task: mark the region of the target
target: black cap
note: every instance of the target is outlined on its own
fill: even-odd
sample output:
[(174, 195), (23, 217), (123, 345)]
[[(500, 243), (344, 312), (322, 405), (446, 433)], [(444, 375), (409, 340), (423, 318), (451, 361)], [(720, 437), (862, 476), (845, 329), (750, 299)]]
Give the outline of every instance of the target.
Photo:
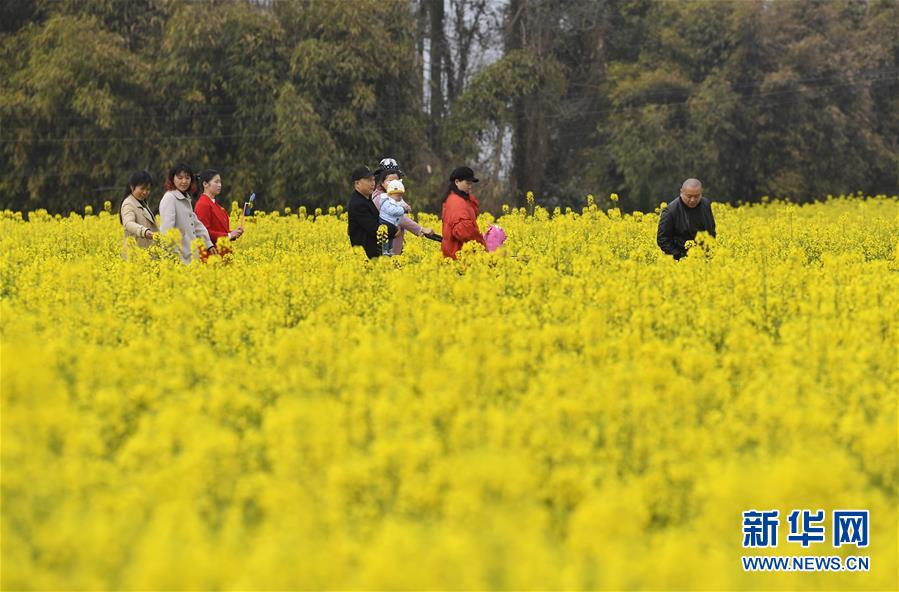
[(373, 177), (374, 175), (368, 167), (363, 165), (358, 167), (352, 171), (351, 176), (351, 182), (353, 183), (358, 180), (366, 178)]
[(475, 177), (472, 169), (468, 167), (457, 167), (451, 174), (450, 177), (450, 181), (463, 180), (467, 180), (476, 183), (480, 181)]

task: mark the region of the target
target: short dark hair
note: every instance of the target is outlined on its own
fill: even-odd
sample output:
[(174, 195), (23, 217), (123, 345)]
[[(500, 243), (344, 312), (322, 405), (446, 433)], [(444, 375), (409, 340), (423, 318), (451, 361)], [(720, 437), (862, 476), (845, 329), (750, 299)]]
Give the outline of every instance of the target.
[(183, 162), (178, 162), (169, 170), (165, 180), (164, 187), (165, 191), (177, 190), (174, 184), (174, 178), (178, 173), (185, 172), (192, 178), (191, 186), (188, 190), (188, 193), (195, 193), (196, 180), (192, 168), (187, 164)]
[(145, 186), (152, 187), (152, 176), (146, 171), (142, 170), (140, 171), (136, 171), (131, 174), (124, 196), (125, 197), (131, 194), (135, 187)]
[(125, 199), (127, 199), (133, 192), (136, 187), (146, 186), (151, 187), (153, 183), (151, 175), (146, 171), (141, 170), (139, 171), (135, 171), (131, 174), (118, 208), (120, 221), (122, 222), (121, 207)]
[(376, 185), (382, 185), (383, 183), (390, 175), (395, 174), (400, 179), (404, 178), (402, 172), (399, 168), (388, 168), (384, 169), (379, 169), (376, 173)]

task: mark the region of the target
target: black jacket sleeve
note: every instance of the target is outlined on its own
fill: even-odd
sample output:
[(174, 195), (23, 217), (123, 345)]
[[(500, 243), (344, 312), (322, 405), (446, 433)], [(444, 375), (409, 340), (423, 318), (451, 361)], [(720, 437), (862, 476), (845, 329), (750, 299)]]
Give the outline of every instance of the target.
[(676, 243), (674, 239), (675, 229), (674, 216), (672, 213), (672, 209), (670, 206), (662, 210), (660, 217), (657, 233), (657, 243), (662, 251), (677, 258), (681, 257), (685, 254)]
[(348, 217), (352, 218), (355, 224), (362, 228), (367, 233), (376, 233), (379, 226), (379, 221), (378, 216), (373, 214), (368, 206), (363, 202), (359, 201), (355, 201), (349, 205)]

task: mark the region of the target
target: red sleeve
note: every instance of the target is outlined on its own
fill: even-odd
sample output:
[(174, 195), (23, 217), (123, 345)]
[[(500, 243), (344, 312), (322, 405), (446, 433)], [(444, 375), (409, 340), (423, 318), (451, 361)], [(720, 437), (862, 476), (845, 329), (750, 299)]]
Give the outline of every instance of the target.
[(213, 243), (217, 243), (218, 238), (228, 236), (229, 234), (228, 232), (218, 231), (220, 230), (215, 230), (207, 228), (207, 230)]
[(452, 225), (452, 231), (453, 237), (462, 242), (473, 240), (475, 240), (483, 244), (486, 243), (475, 222), (469, 219), (460, 219), (459, 221)]
[(195, 212), (201, 223), (205, 226), (213, 244), (217, 243), (219, 237), (228, 236), (229, 232), (224, 232), (215, 228), (215, 217), (210, 204), (205, 200), (198, 200), (195, 207)]
[(449, 198), (452, 200), (447, 202), (447, 210), (448, 226), (451, 231), (454, 238), (463, 242), (471, 240), (475, 240), (485, 245), (484, 239), (478, 228), (476, 221), (472, 216), (470, 209), (460, 198), (455, 199)]

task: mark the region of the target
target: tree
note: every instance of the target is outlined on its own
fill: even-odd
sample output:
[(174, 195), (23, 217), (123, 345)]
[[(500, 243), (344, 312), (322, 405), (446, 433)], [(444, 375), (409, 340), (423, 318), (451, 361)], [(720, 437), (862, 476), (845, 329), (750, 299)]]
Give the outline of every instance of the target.
[[(874, 106), (887, 95), (880, 95), (877, 83), (895, 81), (896, 71), (871, 69), (863, 48), (884, 39), (871, 40), (863, 27), (870, 13), (884, 8), (851, 2), (806, 2), (782, 3), (721, 3), (689, 2), (653, 5), (650, 23), (665, 23), (649, 30), (637, 59), (614, 61), (609, 66), (608, 92), (613, 104), (608, 124), (615, 165), (635, 206), (647, 210), (672, 196), (683, 179), (692, 175), (704, 179), (711, 194), (732, 200), (756, 198), (765, 194), (807, 199), (840, 192), (873, 191), (895, 180), (895, 150), (879, 129), (881, 117)], [(889, 99), (881, 103), (890, 113)], [(892, 63), (884, 54), (883, 65)]]
[(158, 180), (175, 159), (222, 170), (227, 198), (257, 191), (263, 208), (290, 205), (326, 206), (344, 200), (350, 169), (391, 155), (402, 162), (416, 208), (438, 210), (447, 172), (459, 164), (472, 164), (486, 181), (477, 188), (483, 203), (493, 208), (533, 190), (545, 206), (578, 206), (587, 194), (620, 193), (623, 207), (648, 210), (671, 198), (684, 177), (699, 176), (715, 199), (755, 199), (765, 194), (807, 198), (856, 190), (894, 193), (899, 185), (899, 6), (895, 0), (699, 1), (613, 0), (384, 0), (277, 2), (254, 0), (169, 1), (165, 0), (15, 0), (0, 5), (0, 159), (0, 207), (64, 211), (117, 198), (131, 169), (148, 168)]
[(512, 164), (510, 184), (519, 202), (528, 190), (540, 191), (543, 185), (550, 146), (550, 119), (555, 113), (558, 99), (564, 91), (565, 74), (561, 65), (554, 57), (552, 43), (559, 26), (561, 7), (558, 3), (533, 0), (510, 0), (505, 27), (506, 53), (525, 50), (531, 53), (537, 66), (559, 84), (547, 86), (537, 86), (528, 93), (515, 98), (512, 121)]
[[(495, 129), (501, 134), (507, 129), (513, 129), (517, 122), (520, 126), (519, 110), (522, 98), (531, 98), (532, 104), (548, 106), (564, 92), (564, 79), (558, 64), (551, 60), (545, 60), (529, 51), (524, 49), (507, 52), (499, 61), (483, 69), (471, 82), (465, 92), (457, 101), (444, 127), (444, 144), (450, 159), (460, 162), (473, 161), (479, 152), (481, 147)], [(543, 164), (536, 160), (534, 166), (542, 170)], [(499, 197), (494, 194), (491, 198)]]
[(283, 44), (283, 31), (279, 22), (271, 12), (244, 2), (232, 2), (210, 7), (190, 3), (179, 6), (166, 24), (158, 57), (154, 60), (153, 79), (154, 108), (152, 116), (159, 130), (154, 146), (161, 173), (178, 160), (184, 160), (197, 169), (210, 167), (221, 171), (227, 192), (236, 199), (256, 191), (264, 208), (281, 204), (281, 196), (273, 194), (271, 181), (278, 173), (270, 158), (277, 150), (275, 123), (275, 97), (281, 79), (288, 66)]
[(1, 146), (3, 167), (8, 173), (0, 177), (0, 206), (19, 209), (50, 207), (57, 210), (80, 209), (87, 200), (96, 203), (98, 194), (111, 197), (122, 186), (128, 170), (147, 166), (153, 158), (134, 150), (134, 145), (143, 143), (145, 122), (140, 119), (150, 82), (148, 65), (128, 51), (124, 38), (114, 34), (97, 35), (100, 23), (93, 17), (56, 16), (38, 28), (26, 27), (3, 41), (4, 78), (10, 82), (0, 90), (0, 114), (5, 122)]
[(280, 89), (276, 113), (277, 148), (275, 158), (278, 174), (274, 185), (289, 203), (303, 202), (318, 205), (333, 203), (349, 191), (348, 174), (357, 165), (371, 162), (380, 155), (391, 155), (406, 163), (413, 162), (425, 144), (420, 78), (417, 73), (413, 14), (404, 0), (377, 1), (361, 0), (348, 9), (343, 3), (310, 3), (282, 17), (285, 28), (299, 40), (291, 55), (287, 79)]

